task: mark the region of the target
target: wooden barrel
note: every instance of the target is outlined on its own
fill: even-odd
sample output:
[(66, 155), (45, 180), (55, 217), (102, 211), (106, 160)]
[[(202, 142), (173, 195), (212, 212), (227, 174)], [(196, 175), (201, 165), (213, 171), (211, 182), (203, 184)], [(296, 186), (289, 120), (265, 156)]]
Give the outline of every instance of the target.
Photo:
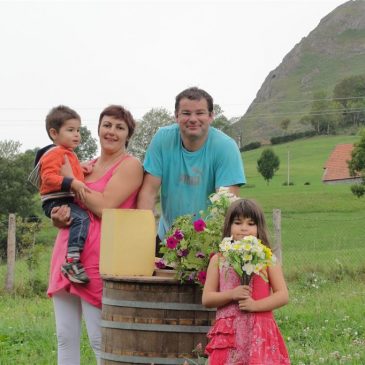
[(185, 360), (193, 357), (192, 350), (200, 343), (205, 347), (207, 340), (206, 335), (215, 318), (215, 310), (204, 308), (201, 304), (201, 289), (196, 285), (183, 284), (171, 277), (128, 277), (110, 278), (103, 276), (102, 338), (102, 344), (101, 363), (105, 365), (126, 364), (184, 364)]

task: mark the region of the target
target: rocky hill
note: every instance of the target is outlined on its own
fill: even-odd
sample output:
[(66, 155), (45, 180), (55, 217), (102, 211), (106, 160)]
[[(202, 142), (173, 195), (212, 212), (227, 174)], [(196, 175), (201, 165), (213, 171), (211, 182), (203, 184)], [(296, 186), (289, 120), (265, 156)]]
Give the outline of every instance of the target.
[(328, 97), (332, 97), (333, 87), (340, 81), (348, 76), (365, 74), (365, 0), (353, 0), (345, 3), (338, 7), (321, 20), (318, 26), (298, 43), (284, 58), (281, 64), (274, 70), (269, 73), (246, 113), (233, 127), (237, 132), (241, 131), (243, 145), (257, 140), (263, 142), (271, 137), (285, 134), (279, 123), (287, 117), (291, 120), (288, 133), (303, 131), (306, 127), (299, 123), (300, 118), (309, 112), (314, 93), (318, 91), (325, 91)]

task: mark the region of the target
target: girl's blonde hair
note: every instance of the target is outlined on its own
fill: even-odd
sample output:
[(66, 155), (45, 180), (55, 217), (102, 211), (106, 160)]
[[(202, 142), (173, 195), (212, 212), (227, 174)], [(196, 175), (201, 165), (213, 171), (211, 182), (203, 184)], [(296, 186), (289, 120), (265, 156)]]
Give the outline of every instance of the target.
[(269, 247), (271, 246), (269, 238), (268, 230), (263, 210), (254, 200), (246, 199), (240, 199), (233, 202), (228, 209), (225, 218), (223, 230), (223, 237), (231, 237), (231, 226), (233, 222), (236, 218), (247, 218), (251, 219), (257, 226), (258, 239), (262, 240), (262, 243)]

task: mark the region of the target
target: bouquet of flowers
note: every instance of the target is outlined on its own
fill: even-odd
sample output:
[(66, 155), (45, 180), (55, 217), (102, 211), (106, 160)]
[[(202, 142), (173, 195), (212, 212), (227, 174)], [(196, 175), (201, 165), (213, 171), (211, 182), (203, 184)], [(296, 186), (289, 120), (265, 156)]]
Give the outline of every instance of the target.
[(228, 208), (233, 201), (238, 199), (235, 195), (229, 192), (228, 188), (220, 188), (217, 193), (211, 194), (209, 197), (211, 203), (205, 211), (200, 211), (200, 219), (193, 215), (184, 215), (177, 218), (174, 222), (171, 229), (167, 233), (160, 250), (163, 255), (162, 259), (156, 262), (157, 268), (163, 268), (167, 266), (173, 267), (176, 271), (177, 278), (182, 282), (198, 283), (200, 285), (204, 285), (206, 277), (206, 271), (211, 256), (219, 251), (219, 243), (221, 240), (224, 221), (226, 212)]
[(242, 285), (248, 285), (253, 274), (259, 274), (266, 282), (267, 280), (262, 271), (276, 262), (276, 258), (273, 254), (270, 248), (264, 245), (261, 240), (258, 239), (254, 236), (247, 236), (240, 240), (236, 241), (229, 237), (224, 238), (222, 242), (220, 243), (219, 248), (229, 265), (233, 267), (233, 268), (240, 277)]

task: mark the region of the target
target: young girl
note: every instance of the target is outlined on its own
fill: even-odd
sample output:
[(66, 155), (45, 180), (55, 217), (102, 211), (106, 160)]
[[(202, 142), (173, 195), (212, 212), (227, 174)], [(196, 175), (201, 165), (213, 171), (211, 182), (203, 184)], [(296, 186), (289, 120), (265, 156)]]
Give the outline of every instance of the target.
[[(253, 275), (249, 286), (240, 284), (240, 278), (236, 273), (233, 268), (229, 266), (221, 254), (215, 254), (210, 261), (207, 272), (207, 277), (203, 292), (202, 302), (205, 307), (217, 307), (216, 321), (208, 334), (209, 342), (206, 348), (206, 352), (209, 356), (209, 365), (285, 365), (290, 364), (288, 353), (284, 342), (271, 311), (288, 303), (288, 291), (280, 264), (269, 267), (264, 274), (268, 278), (267, 283), (258, 275)], [(246, 236), (252, 235), (260, 239), (265, 245), (269, 246), (267, 227), (262, 209), (252, 200), (240, 199), (232, 203), (227, 212), (224, 225), (223, 236), (239, 240)]]

